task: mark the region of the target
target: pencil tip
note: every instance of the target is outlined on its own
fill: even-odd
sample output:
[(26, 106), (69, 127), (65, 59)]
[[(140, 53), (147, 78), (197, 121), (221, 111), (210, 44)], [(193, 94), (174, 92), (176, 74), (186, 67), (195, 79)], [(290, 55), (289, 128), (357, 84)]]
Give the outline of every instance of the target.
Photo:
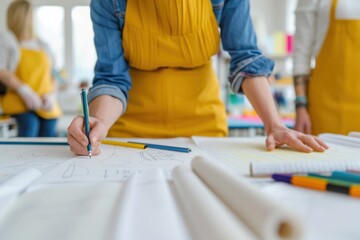
[(93, 152), (89, 151), (89, 156), (88, 154), (89, 158), (92, 158), (92, 153)]

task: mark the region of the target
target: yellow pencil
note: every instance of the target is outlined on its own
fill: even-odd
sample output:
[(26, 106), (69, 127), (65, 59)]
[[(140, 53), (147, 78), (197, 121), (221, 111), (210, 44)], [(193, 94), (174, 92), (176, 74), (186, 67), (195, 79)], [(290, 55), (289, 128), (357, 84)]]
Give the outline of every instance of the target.
[(101, 140), (102, 144), (113, 145), (118, 146), (129, 147), (134, 148), (145, 149), (146, 146), (143, 144), (131, 143), (118, 141), (110, 140)]

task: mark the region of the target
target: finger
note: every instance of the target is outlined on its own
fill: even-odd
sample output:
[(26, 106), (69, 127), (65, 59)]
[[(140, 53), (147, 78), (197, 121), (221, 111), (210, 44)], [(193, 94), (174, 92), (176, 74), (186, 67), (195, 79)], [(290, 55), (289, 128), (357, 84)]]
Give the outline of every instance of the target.
[(32, 100), (31, 99), (27, 99), (25, 100), (26, 102), (27, 107), (29, 110), (33, 110), (34, 108), (34, 104)]
[(320, 145), (314, 138), (315, 137), (313, 137), (309, 135), (302, 135), (298, 137), (300, 138), (299, 139), (304, 143), (310, 147), (314, 150), (320, 152), (324, 152), (325, 150), (325, 148)]
[(71, 136), (78, 142), (83, 146), (87, 146), (88, 142), (88, 140), (86, 136), (82, 130), (84, 122), (83, 117), (79, 116), (72, 121), (68, 128), (68, 135)]
[(72, 135), (68, 134), (67, 140), (68, 138), (68, 144), (71, 146), (69, 147), (78, 148), (85, 148), (85, 146), (84, 146), (73, 137)]
[(328, 149), (329, 149), (329, 146), (318, 137), (316, 136), (314, 136), (314, 138), (323, 148)]
[[(88, 152), (86, 147), (81, 147), (83, 146), (78, 147), (70, 146), (70, 150), (74, 153), (78, 155), (87, 156), (88, 156), (89, 152)], [(92, 148), (92, 155), (95, 156), (99, 155), (101, 152), (99, 148)]]
[(266, 140), (266, 147), (268, 151), (271, 151), (275, 149), (275, 139), (273, 135), (269, 135)]
[(77, 146), (70, 145), (70, 150), (74, 153), (78, 155), (80, 155), (84, 156), (88, 155), (88, 152), (86, 148)]
[(293, 148), (299, 151), (306, 152), (311, 152), (312, 150), (313, 149), (303, 143), (302, 141), (295, 136), (293, 135), (289, 135), (286, 140), (286, 143)]
[(107, 132), (104, 126), (101, 122), (97, 121), (94, 121), (92, 124), (92, 128), (90, 134), (90, 139), (91, 143), (97, 146), (100, 145), (101, 141), (106, 137), (107, 133)]

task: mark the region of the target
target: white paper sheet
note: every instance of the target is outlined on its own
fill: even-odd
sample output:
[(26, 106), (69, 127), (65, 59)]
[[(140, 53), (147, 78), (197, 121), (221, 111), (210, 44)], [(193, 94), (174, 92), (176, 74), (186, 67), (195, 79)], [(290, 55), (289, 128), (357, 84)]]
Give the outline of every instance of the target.
[(0, 239), (12, 240), (25, 239), (48, 240), (74, 240), (81, 239), (94, 240), (105, 239), (111, 226), (112, 215), (121, 189), (121, 185), (117, 183), (107, 183), (88, 186), (55, 186), (24, 194), (15, 203), (0, 220)]
[(70, 159), (74, 157), (74, 153), (71, 153), (68, 146), (49, 146), (27, 145), (0, 145), (0, 182), (4, 181), (8, 178), (19, 173), (24, 171), (30, 168), (34, 168), (39, 170), (40, 172), (44, 173), (48, 171)]
[(78, 156), (58, 166), (47, 173), (38, 181), (42, 183), (65, 182), (82, 182), (125, 181), (133, 173), (159, 168), (165, 170), (167, 176), (170, 176), (170, 171), (175, 167), (179, 165), (189, 165), (193, 156), (199, 154), (199, 151), (190, 139), (181, 139), (151, 140), (141, 139), (142, 142), (148, 142), (183, 147), (190, 147), (193, 152), (187, 153), (154, 149), (140, 149), (107, 145), (101, 145), (102, 153), (98, 156), (93, 156), (91, 159), (86, 156)]
[(281, 183), (277, 183), (270, 186), (263, 188), (263, 191), (280, 203), (298, 213), (302, 220), (305, 226), (305, 240), (316, 240), (320, 239), (335, 240), (341, 239), (352, 240), (356, 240), (360, 239), (359, 221), (358, 221), (360, 214), (360, 201), (359, 199), (336, 193), (328, 192), (321, 192), (297, 187)]
[(207, 152), (211, 157), (224, 164), (241, 174), (248, 175), (268, 175), (274, 173), (316, 172), (320, 172), (336, 170), (345, 170), (347, 169), (360, 170), (360, 149), (332, 144), (329, 144), (330, 148), (323, 153), (317, 152), (305, 153), (294, 150), (286, 146), (276, 149), (270, 152), (265, 149), (265, 137), (245, 138), (215, 138), (193, 137), (194, 141), (200, 149)]

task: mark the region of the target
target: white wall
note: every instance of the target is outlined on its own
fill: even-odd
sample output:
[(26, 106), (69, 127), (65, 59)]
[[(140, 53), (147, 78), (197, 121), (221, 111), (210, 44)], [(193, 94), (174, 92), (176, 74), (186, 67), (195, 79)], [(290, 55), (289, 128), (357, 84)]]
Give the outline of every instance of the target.
[[(258, 41), (258, 45), (263, 51), (266, 55), (267, 41), (268, 37), (277, 32), (283, 32), (291, 34), (294, 34), (295, 30), (295, 11), (297, 0), (250, 0), (251, 5), (251, 14)], [(291, 74), (292, 66), (292, 61), (290, 57), (281, 57), (275, 59), (275, 72), (279, 73), (285, 76)], [(274, 58), (274, 55), (269, 57)]]
[(6, 11), (8, 6), (11, 1), (12, 0), (0, 0), (0, 32), (6, 29)]

